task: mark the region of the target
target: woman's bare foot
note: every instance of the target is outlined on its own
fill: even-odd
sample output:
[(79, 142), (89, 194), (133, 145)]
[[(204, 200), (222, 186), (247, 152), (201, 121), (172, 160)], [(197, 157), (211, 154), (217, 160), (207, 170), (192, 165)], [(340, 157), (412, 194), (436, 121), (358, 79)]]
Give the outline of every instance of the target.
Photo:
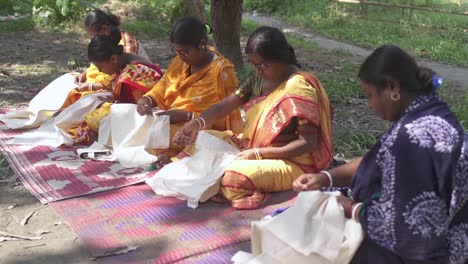
[(167, 154), (159, 154), (158, 156), (158, 160), (155, 162), (159, 169), (172, 162), (170, 158)]

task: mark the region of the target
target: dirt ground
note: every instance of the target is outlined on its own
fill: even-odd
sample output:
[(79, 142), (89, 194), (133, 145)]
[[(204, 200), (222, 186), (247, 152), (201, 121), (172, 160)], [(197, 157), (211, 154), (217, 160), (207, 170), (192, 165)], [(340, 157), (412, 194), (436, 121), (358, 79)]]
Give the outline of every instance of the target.
[[(22, 186), (17, 177), (6, 165), (4, 158), (0, 155), (0, 231), (23, 236), (41, 236), (42, 240), (28, 241), (8, 241), (0, 242), (0, 263), (94, 263), (89, 253), (76, 236), (55, 213), (52, 208), (47, 205), (42, 205)], [(25, 97), (24, 91), (43, 87), (61, 74), (73, 71), (81, 71), (87, 66), (86, 55), (86, 44), (88, 40), (85, 36), (77, 33), (57, 33), (32, 31), (23, 33), (0, 33), (0, 48), (0, 107), (18, 107), (27, 105), (30, 98)], [(335, 106), (335, 123), (357, 126), (368, 131), (381, 131), (382, 122), (378, 121), (369, 111), (363, 98), (354, 98), (351, 104)], [(303, 63), (305, 70), (320, 71), (333, 70), (335, 66), (347, 61), (354, 63), (359, 63), (352, 57), (335, 53), (329, 53), (297, 49), (297, 55)], [(167, 68), (172, 56), (167, 40), (142, 39), (143, 44), (151, 59), (163, 68)], [(20, 224), (23, 218), (34, 211), (38, 211), (29, 220), (26, 225)]]
[[(41, 236), (42, 240), (26, 241), (8, 241), (0, 242), (0, 263), (10, 264), (29, 263), (94, 263), (89, 253), (76, 236), (55, 213), (52, 208), (47, 205), (41, 205), (38, 200), (27, 191), (19, 181), (18, 177), (6, 166), (6, 162), (2, 156), (0, 162), (0, 231), (12, 234), (26, 236)], [(24, 92), (33, 89), (43, 87), (55, 78), (64, 73), (83, 70), (87, 66), (86, 55), (86, 36), (74, 33), (63, 33), (35, 32), (0, 34), (0, 42), (2, 47), (0, 51), (0, 107), (18, 107), (27, 105), (29, 98), (24, 97)], [(167, 40), (144, 41), (144, 46), (152, 60), (165, 69), (168, 65), (172, 56)], [(26, 216), (34, 211), (38, 211), (29, 220), (25, 226), (20, 223)]]

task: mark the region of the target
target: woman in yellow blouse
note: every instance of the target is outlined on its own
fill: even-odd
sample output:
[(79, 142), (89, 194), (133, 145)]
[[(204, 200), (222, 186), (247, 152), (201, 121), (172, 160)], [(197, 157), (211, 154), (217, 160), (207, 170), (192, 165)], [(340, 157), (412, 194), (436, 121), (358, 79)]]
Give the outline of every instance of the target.
[[(246, 127), (243, 134), (237, 135), (231, 131), (206, 131), (227, 141), (241, 150), (235, 161), (228, 166), (222, 179), (219, 199), (224, 198), (230, 201), (235, 209), (250, 209), (257, 208), (265, 201), (267, 193), (290, 189), (294, 180), (305, 172), (319, 172), (328, 166), (332, 159), (332, 135), (331, 130), (332, 110), (327, 96), (319, 81), (313, 75), (300, 71), (293, 48), (288, 44), (284, 36), (278, 29), (270, 27), (259, 27), (249, 38), (245, 49), (250, 63), (255, 66), (259, 79), (253, 78), (220, 103), (210, 108), (178, 131), (173, 140), (180, 145), (187, 145), (194, 141), (198, 132), (242, 105), (246, 111)], [(190, 155), (194, 145), (189, 145), (180, 156)], [(259, 87), (259, 95), (252, 93)]]
[[(170, 115), (171, 130), (171, 138), (180, 126), (196, 117), (211, 106), (221, 101), (226, 97), (234, 92), (237, 86), (237, 80), (232, 63), (213, 48), (208, 46), (206, 25), (193, 18), (183, 18), (175, 24), (170, 35), (171, 47), (176, 56), (163, 77), (154, 87), (139, 100), (137, 110), (141, 115), (152, 114), (154, 106), (164, 111), (162, 115)], [(218, 130), (232, 130), (240, 133), (242, 125), (239, 109), (236, 110), (213, 123), (211, 127)], [(171, 143), (168, 149), (153, 149), (147, 151), (159, 156), (159, 163), (165, 163), (183, 149), (179, 146)]]

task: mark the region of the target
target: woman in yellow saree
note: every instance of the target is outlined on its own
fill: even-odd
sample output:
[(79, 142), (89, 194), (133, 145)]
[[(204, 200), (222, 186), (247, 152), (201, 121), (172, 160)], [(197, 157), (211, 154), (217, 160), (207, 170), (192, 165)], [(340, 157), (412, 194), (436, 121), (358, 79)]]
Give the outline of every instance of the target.
[[(249, 209), (258, 208), (267, 199), (267, 193), (290, 189), (294, 180), (304, 172), (311, 171), (319, 172), (328, 166), (332, 159), (332, 135), (331, 130), (332, 110), (327, 96), (319, 81), (313, 76), (299, 70), (293, 48), (289, 46), (284, 36), (278, 29), (270, 27), (260, 27), (249, 38), (246, 48), (249, 62), (254, 65), (262, 80), (258, 81), (254, 77), (239, 87), (234, 94), (207, 110), (198, 118), (188, 123), (176, 133), (174, 140), (178, 145), (186, 145), (193, 141), (198, 131), (243, 104), (246, 111), (246, 127), (243, 134), (237, 135), (231, 131), (207, 131), (227, 141), (241, 150), (236, 159), (227, 168), (222, 179), (219, 199), (223, 197), (230, 201), (235, 209)], [(180, 156), (190, 155), (193, 145), (189, 145)], [(253, 91), (258, 84), (260, 93), (257, 98)]]
[[(124, 31), (120, 31), (119, 29), (120, 19), (114, 15), (106, 13), (100, 10), (94, 10), (87, 14), (85, 20), (84, 27), (89, 36), (93, 37), (97, 35), (102, 35), (109, 36), (113, 30), (118, 30), (120, 32), (121, 38), (119, 45), (123, 45), (123, 52), (135, 54), (144, 58), (149, 58), (138, 40), (131, 34)], [(98, 69), (95, 64), (91, 63), (89, 67), (82, 73), (75, 77), (75, 81), (78, 85), (77, 89), (71, 91), (68, 96), (62, 107), (62, 109), (70, 105), (75, 102), (84, 95), (97, 91), (110, 88), (116, 76), (113, 74), (108, 74), (103, 72)]]
[[(155, 106), (163, 111), (160, 115), (170, 115), (170, 130), (171, 138), (180, 126), (196, 117), (211, 106), (219, 102), (229, 95), (233, 93), (237, 85), (237, 80), (232, 63), (213, 48), (207, 45), (207, 34), (205, 25), (193, 18), (183, 18), (174, 25), (170, 37), (173, 52), (177, 55), (173, 60), (162, 79), (153, 88), (139, 100), (137, 110), (141, 115), (152, 114)], [(243, 128), (239, 110), (235, 110), (230, 114), (218, 120), (212, 124), (212, 129), (223, 130), (229, 129), (238, 132)], [(147, 151), (159, 156), (159, 163), (164, 163), (183, 149), (179, 146), (171, 143), (168, 149), (152, 149)]]
[[(99, 130), (100, 121), (110, 113), (112, 103), (132, 103), (136, 104), (140, 98), (154, 86), (158, 82), (162, 75), (161, 70), (155, 65), (145, 58), (129, 53), (123, 52), (123, 46), (118, 44), (121, 36), (119, 30), (114, 30), (109, 36), (101, 35), (94, 36), (88, 46), (88, 55), (89, 59), (100, 71), (110, 75), (117, 75), (111, 84), (112, 97), (105, 99), (109, 102), (104, 102), (96, 109), (87, 115), (84, 122), (71, 128), (68, 132), (72, 135), (75, 143), (89, 144), (96, 140), (96, 136)], [(105, 88), (100, 91), (105, 91)]]

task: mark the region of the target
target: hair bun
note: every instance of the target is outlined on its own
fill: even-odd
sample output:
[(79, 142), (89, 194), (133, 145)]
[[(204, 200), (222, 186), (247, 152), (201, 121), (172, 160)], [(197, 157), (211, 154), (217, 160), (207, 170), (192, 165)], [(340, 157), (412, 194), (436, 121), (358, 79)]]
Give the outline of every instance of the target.
[(429, 92), (433, 90), (434, 89), (433, 82), (433, 77), (435, 74), (435, 72), (429, 68), (423, 67), (420, 66), (418, 69), (417, 76), (417, 80), (420, 82), (422, 90), (425, 92)]
[(113, 28), (110, 33), (109, 38), (115, 45), (118, 45), (120, 43), (121, 39), (122, 39), (120, 30), (117, 28)]

